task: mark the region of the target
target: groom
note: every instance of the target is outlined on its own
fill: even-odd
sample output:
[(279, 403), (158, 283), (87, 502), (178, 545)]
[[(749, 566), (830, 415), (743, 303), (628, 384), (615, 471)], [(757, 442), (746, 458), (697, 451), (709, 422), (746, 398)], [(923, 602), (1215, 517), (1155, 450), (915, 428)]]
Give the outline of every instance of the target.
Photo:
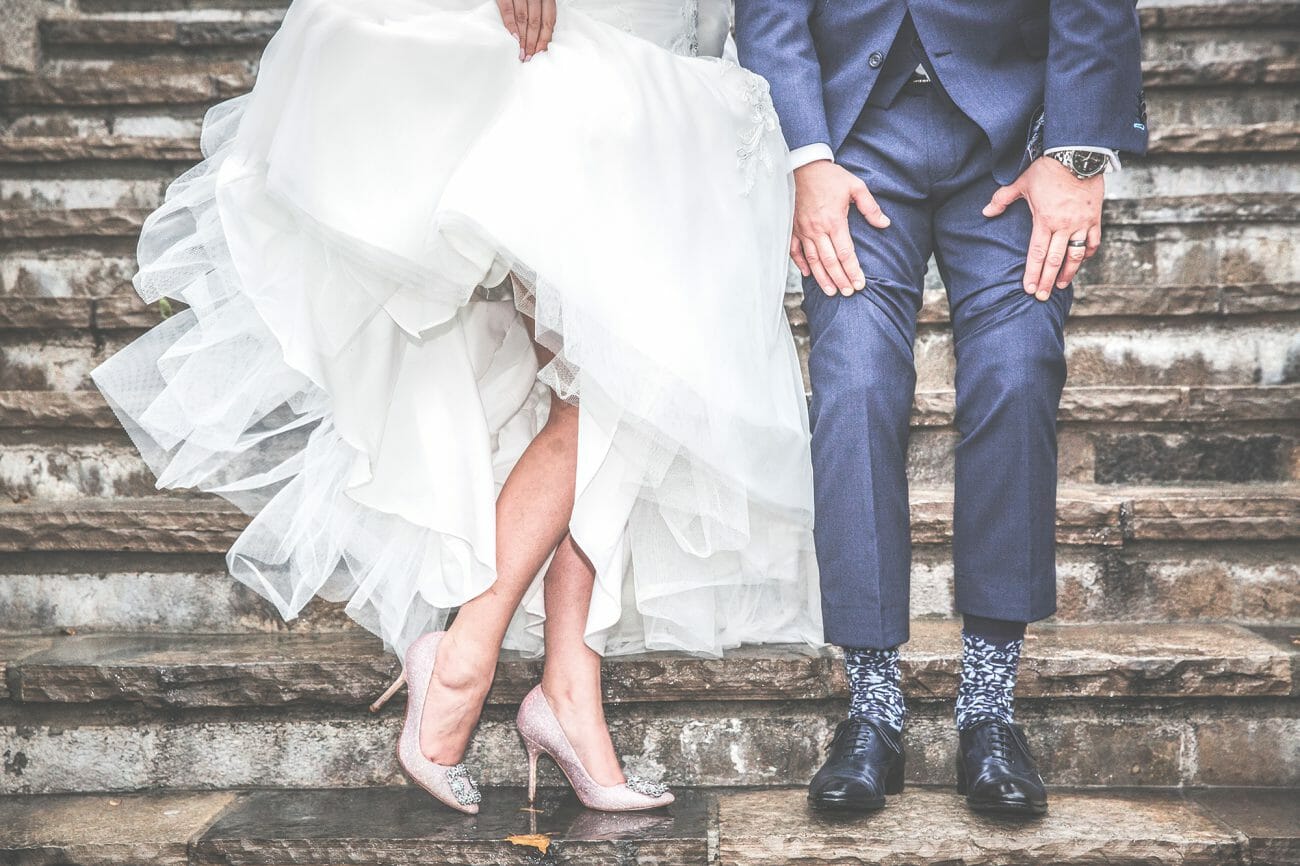
[(790, 255), (803, 273), (809, 329), (817, 540), (827, 640), (844, 648), (851, 690), (850, 717), (838, 726), (828, 760), (811, 783), (810, 799), (821, 807), (868, 811), (902, 789), (904, 700), (900, 687), (897, 647), (908, 639), (910, 548), (906, 456), (915, 374), (913, 348), (927, 262), (933, 253), (948, 293), (956, 355), (956, 455), (954, 539), (956, 602), (964, 618), (961, 681), (956, 705), (958, 790), (974, 809), (1025, 814), (1046, 812), (1046, 792), (1020, 728), (1013, 723), (1013, 693), (1026, 623), (1050, 616), (1055, 608), (1056, 413), (1066, 374), (1062, 335), (1077, 268), (1099, 248), (1104, 171), (1119, 168), (1119, 153), (1144, 153), (1147, 135), (1134, 0), (984, 0), (736, 0), (736, 39), (742, 64), (768, 79), (796, 172), (796, 212)]

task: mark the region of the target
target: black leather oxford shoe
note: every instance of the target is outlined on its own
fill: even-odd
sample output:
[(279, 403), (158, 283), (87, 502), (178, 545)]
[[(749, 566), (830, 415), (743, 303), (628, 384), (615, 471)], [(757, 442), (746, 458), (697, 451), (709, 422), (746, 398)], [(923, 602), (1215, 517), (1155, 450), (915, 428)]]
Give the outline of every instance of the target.
[(1045, 786), (1029, 750), (1021, 728), (1004, 720), (991, 718), (976, 723), (960, 733), (957, 792), (966, 796), (969, 805), (974, 811), (1013, 815), (1035, 816), (1047, 813), (1047, 796)]
[(901, 740), (890, 730), (869, 720), (850, 718), (839, 724), (831, 744), (828, 759), (812, 780), (809, 791), (809, 801), (818, 808), (863, 812), (878, 810), (885, 805), (885, 794), (899, 794), (903, 790), (905, 757)]

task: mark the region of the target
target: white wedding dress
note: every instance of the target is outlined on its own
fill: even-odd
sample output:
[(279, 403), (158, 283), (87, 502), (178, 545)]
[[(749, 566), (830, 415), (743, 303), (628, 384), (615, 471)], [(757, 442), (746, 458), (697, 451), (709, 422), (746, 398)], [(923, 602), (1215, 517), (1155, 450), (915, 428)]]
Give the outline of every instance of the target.
[[(94, 378), (164, 487), (192, 487), (221, 495), (254, 517), (227, 557), (231, 572), (293, 618), (315, 594), (338, 602), (397, 652), (495, 580), (495, 494), (547, 414), (547, 386), (580, 406), (577, 495), (570, 531), (598, 570), (586, 638), (601, 653), (673, 648), (712, 655), (740, 643), (821, 641), (812, 541), (812, 486), (803, 384), (783, 305), (792, 196), (783, 141), (763, 80), (725, 61), (694, 55), (721, 50), (727, 9), (716, 2), (702, 17), (694, 0), (562, 0), (551, 49), (523, 64), (494, 4), (442, 0), (295, 0), (265, 54), (254, 91), (211, 109), (203, 130), (204, 162), (177, 180), (142, 232), (136, 288), (145, 301), (174, 298), (187, 306), (96, 369)], [(536, 653), (545, 611), (538, 579), (511, 623), (506, 646)], [(558, 356), (540, 372), (521, 312), (535, 318), (539, 340)]]

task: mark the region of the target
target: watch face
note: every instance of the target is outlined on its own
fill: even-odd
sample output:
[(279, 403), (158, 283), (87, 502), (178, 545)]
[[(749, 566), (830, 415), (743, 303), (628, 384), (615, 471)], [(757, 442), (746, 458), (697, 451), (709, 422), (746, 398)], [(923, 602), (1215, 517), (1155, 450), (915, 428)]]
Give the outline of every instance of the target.
[(1086, 176), (1091, 176), (1103, 170), (1107, 161), (1106, 155), (1101, 153), (1082, 151), (1075, 151), (1072, 156), (1073, 169), (1079, 174)]

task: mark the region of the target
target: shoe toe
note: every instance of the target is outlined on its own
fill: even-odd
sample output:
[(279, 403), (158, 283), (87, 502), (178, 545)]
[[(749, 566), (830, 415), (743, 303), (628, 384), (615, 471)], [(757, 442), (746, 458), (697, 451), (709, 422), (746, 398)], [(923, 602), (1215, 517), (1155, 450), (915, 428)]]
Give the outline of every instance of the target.
[(994, 781), (990, 781), (972, 790), (970, 798), (972, 802), (983, 805), (1020, 811), (1041, 811), (1046, 805), (1045, 796), (1024, 780), (1012, 779), (1002, 779)]
[(884, 795), (862, 779), (841, 777), (830, 777), (823, 780), (819, 784), (815, 781), (810, 787), (810, 794), (815, 799), (834, 801), (875, 800)]

